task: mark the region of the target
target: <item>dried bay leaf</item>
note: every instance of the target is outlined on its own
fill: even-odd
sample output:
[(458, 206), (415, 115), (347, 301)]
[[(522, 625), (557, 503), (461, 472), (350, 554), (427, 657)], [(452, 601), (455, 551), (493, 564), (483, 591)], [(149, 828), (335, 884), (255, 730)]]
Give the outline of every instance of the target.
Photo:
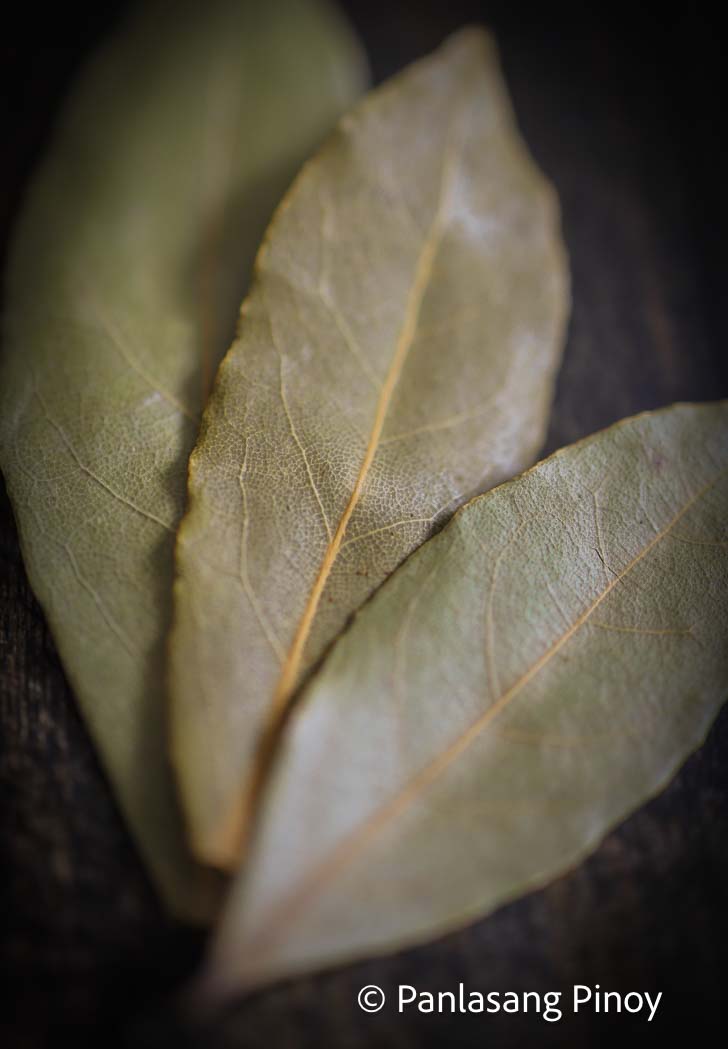
[(553, 192), (532, 163), (515, 129), (493, 43), (484, 32), (471, 28), (376, 91), (344, 119), (321, 153), (306, 165), (272, 224), (258, 259), (252, 292), (244, 305), (239, 339), (222, 364), (190, 465), (189, 510), (179, 533), (172, 654), (172, 746), (195, 851), (221, 867), (235, 867), (270, 742), (303, 676), (366, 598), (467, 496), (512, 475), (532, 459), (542, 440), (567, 312), (567, 271)]
[(170, 615), (174, 533), (184, 505), (187, 457), (196, 435), (201, 398), (217, 360), (229, 343), (252, 259), (271, 210), (298, 165), (358, 93), (363, 81), (363, 61), (352, 35), (332, 8), (305, 0), (279, 0), (274, 4), (213, 0), (145, 4), (126, 29), (90, 64), (69, 100), (49, 156), (35, 180), (17, 233), (9, 271), (2, 381), (1, 461), (14, 507), (30, 581), (47, 614), (63, 661), (130, 825), (162, 893), (175, 913), (192, 919), (208, 916), (217, 888), (189, 859), (168, 766), (164, 709), (163, 645)]
[(557, 453), (522, 476), (467, 504), (444, 530), (413, 554), (359, 614), (307, 689), (287, 726), (246, 867), (224, 913), (207, 974), (207, 993), (223, 996), (267, 981), (417, 943), (462, 925), (563, 872), (594, 848), (610, 827), (663, 787), (687, 756), (700, 745), (728, 690), (728, 402), (703, 406), (683, 405), (633, 418)]

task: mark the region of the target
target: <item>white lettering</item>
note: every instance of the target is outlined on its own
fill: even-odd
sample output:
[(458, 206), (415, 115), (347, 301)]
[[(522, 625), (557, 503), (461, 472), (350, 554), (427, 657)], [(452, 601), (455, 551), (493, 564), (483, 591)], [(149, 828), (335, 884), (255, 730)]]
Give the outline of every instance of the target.
[[(414, 986), (404, 984), (399, 986), (399, 1012), (402, 1012), (405, 1005), (411, 1004), (417, 998), (417, 992)], [(408, 998), (403, 997), (405, 992), (412, 992)]]
[[(625, 996), (623, 1004), (626, 1010), (631, 1013), (635, 1013), (641, 1011), (643, 1004), (642, 995), (638, 992), (630, 992)], [(637, 1006), (631, 1007), (628, 1001), (632, 998), (637, 998)]]
[(592, 996), (592, 992), (590, 988), (583, 985), (574, 985), (573, 990), (573, 1012), (578, 1014), (579, 1006), (591, 1000)]
[(650, 1008), (650, 1014), (648, 1018), (648, 1022), (652, 1021), (660, 1002), (663, 992), (659, 992), (654, 1002), (653, 1002), (649, 993), (645, 992), (645, 998)]

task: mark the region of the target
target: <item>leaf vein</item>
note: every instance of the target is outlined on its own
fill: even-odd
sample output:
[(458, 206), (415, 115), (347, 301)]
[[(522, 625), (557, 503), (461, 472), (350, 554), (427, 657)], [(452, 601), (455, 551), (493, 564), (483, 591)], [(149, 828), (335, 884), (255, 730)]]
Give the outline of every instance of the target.
[(81, 472), (115, 500), (147, 520), (151, 521), (170, 532), (174, 532), (174, 527), (150, 511), (145, 510), (129, 499), (117, 492), (112, 487), (85, 464), (77, 452), (74, 446), (63, 429), (51, 415), (39, 390), (36, 385), (34, 393), (42, 408), (44, 416), (48, 422), (57, 433)]

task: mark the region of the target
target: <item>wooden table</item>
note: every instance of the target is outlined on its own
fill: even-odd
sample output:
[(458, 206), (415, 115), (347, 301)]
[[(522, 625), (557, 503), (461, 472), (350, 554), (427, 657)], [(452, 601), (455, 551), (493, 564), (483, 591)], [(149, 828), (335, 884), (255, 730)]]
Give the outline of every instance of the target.
[[(37, 1048), (70, 1033), (104, 1046), (310, 1047), (518, 1046), (648, 1044), (686, 1024), (694, 1036), (719, 1020), (728, 953), (728, 714), (721, 715), (706, 744), (665, 791), (609, 836), (591, 858), (572, 873), (471, 927), (424, 948), (280, 987), (254, 997), (202, 1033), (183, 1024), (168, 997), (192, 969), (202, 944), (197, 934), (169, 927), (150, 888), (83, 727), (41, 612), (27, 586), (9, 504), (0, 507), (0, 833), (5, 862), (2, 882), (4, 1007), (0, 1015), (0, 1045)], [(720, 168), (719, 37), (694, 8), (675, 23), (633, 13), (627, 22), (594, 9), (573, 22), (550, 4), (535, 20), (519, 5), (363, 1), (346, 4), (368, 47), (377, 81), (438, 44), (446, 33), (467, 21), (484, 20), (496, 29), (522, 130), (537, 159), (558, 187), (573, 271), (574, 308), (547, 451), (630, 414), (681, 399), (711, 399), (727, 394), (723, 174)], [(9, 155), (3, 169), (3, 242), (27, 174), (40, 150), (70, 73), (124, 4), (116, 2), (92, 14), (68, 4), (35, 26), (33, 12), (15, 11), (3, 55), (10, 112), (3, 125)], [(663, 991), (663, 1003), (653, 1024), (586, 1015), (549, 1025), (537, 1017), (399, 1016), (392, 1009), (367, 1017), (355, 1006), (356, 991), (365, 982), (392, 989), (402, 981), (435, 992), (462, 981), (474, 990), (569, 990), (575, 982), (609, 989)]]

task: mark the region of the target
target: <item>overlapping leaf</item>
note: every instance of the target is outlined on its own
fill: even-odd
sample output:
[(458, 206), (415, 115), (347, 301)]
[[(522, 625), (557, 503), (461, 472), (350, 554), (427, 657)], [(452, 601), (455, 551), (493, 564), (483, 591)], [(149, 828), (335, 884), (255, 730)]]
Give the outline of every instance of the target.
[(186, 855), (167, 766), (163, 703), (163, 643), (170, 613), (174, 532), (184, 504), (186, 460), (196, 434), (200, 405), (218, 357), (227, 348), (254, 252), (271, 209), (296, 168), (358, 91), (362, 81), (362, 59), (349, 31), (332, 9), (307, 0), (280, 0), (267, 5), (245, 0), (145, 4), (131, 26), (98, 56), (76, 87), (45, 165), (34, 182), (18, 232), (9, 275), (2, 390), (2, 465), (15, 509), (31, 583), (43, 604), (68, 672), (123, 806), (156, 878), (175, 911), (195, 917), (209, 912), (210, 892)]
[(699, 744), (728, 692), (728, 402), (705, 406), (681, 406), (637, 417), (557, 453), (521, 477), (469, 503), (442, 532), (416, 552), (360, 613), (305, 693), (288, 726), (249, 862), (227, 907), (208, 971), (208, 992), (219, 994), (424, 940), (452, 929), (564, 871), (591, 850), (612, 825), (660, 789)]
[(566, 315), (567, 279), (553, 192), (535, 168), (517, 134), (490, 39), (480, 30), (467, 30), (381, 88), (347, 116), (322, 152), (306, 166), (272, 225), (258, 260), (255, 286), (243, 309), (240, 338), (223, 363), (190, 467), (190, 507), (180, 533), (172, 659), (173, 751), (196, 851), (214, 864), (236, 867), (262, 750), (305, 674), (365, 599), (469, 494), (512, 475), (532, 458), (542, 439)]

